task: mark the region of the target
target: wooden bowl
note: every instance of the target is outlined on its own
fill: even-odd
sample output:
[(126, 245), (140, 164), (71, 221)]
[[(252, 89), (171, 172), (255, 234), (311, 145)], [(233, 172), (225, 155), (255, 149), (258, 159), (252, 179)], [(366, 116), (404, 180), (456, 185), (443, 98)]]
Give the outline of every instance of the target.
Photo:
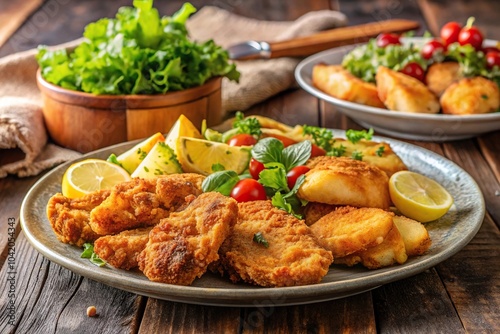
[(186, 115), (198, 129), (205, 118), (208, 126), (215, 126), (223, 121), (223, 113), (221, 109), (221, 77), (211, 79), (201, 86), (179, 91), (154, 95), (97, 95), (66, 89), (45, 81), (38, 69), (37, 76), (37, 84), (42, 94), (44, 119), (49, 134), (53, 141), (61, 146), (85, 153), (114, 144), (136, 139), (148, 137), (156, 132), (166, 133), (172, 126), (181, 114)]

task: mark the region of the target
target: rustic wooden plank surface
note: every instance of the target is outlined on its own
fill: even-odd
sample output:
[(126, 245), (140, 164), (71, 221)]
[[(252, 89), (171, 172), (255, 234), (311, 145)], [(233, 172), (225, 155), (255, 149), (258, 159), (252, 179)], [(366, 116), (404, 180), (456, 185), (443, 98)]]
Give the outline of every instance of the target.
[[(484, 193), (488, 213), (478, 235), (463, 250), (434, 268), (415, 276), (388, 284), (369, 292), (350, 297), (317, 304), (269, 308), (233, 308), (201, 306), (165, 301), (139, 296), (88, 280), (46, 260), (32, 248), (18, 228), (16, 234), (16, 313), (15, 326), (10, 326), (8, 313), (0, 311), (0, 333), (7, 333), (153, 333), (157, 332), (188, 333), (238, 332), (245, 333), (315, 333), (346, 332), (384, 333), (433, 332), (499, 332), (500, 274), (497, 263), (500, 251), (500, 210), (499, 199), (500, 133), (496, 132), (479, 138), (443, 144), (428, 142), (408, 141), (452, 159), (475, 178)], [(500, 39), (497, 18), (499, 2), (491, 0), (462, 1), (442, 0), (416, 0), (405, 2), (387, 0), (367, 1), (328, 0), (306, 1), (288, 1), (194, 0), (193, 4), (198, 7), (204, 4), (215, 5), (245, 16), (276, 20), (292, 20), (311, 10), (339, 8), (348, 15), (351, 24), (398, 17), (420, 20), (422, 24), (421, 32), (429, 30), (435, 33), (442, 24), (451, 19), (462, 20), (476, 14), (478, 25), (487, 31), (488, 37)], [(113, 16), (120, 6), (132, 4), (129, 0), (102, 1), (98, 0), (73, 1), (59, 0), (47, 2), (36, 12), (50, 14), (50, 21), (42, 25), (32, 15), (0, 49), (0, 56), (32, 48), (40, 44), (57, 44), (80, 37), (85, 25), (101, 17)], [(320, 101), (303, 91), (293, 89), (249, 109), (246, 113), (268, 116), (291, 125), (308, 124), (342, 129), (361, 128), (357, 123), (336, 111), (332, 106)], [(0, 278), (0, 306), (3, 311), (9, 302), (8, 265), (7, 231), (9, 218), (13, 217), (18, 225), (19, 208), (25, 193), (38, 178), (21, 179), (9, 177), (0, 181)], [(162, 14), (172, 14), (185, 1), (157, 0), (155, 4)], [(98, 318), (87, 318), (84, 309), (91, 304), (97, 306)], [(0, 163), (13, 156), (0, 156)]]
[(22, 1), (4, 1), (0, 2), (0, 48), (26, 19), (29, 15), (37, 9), (43, 2), (43, 0), (26, 0)]

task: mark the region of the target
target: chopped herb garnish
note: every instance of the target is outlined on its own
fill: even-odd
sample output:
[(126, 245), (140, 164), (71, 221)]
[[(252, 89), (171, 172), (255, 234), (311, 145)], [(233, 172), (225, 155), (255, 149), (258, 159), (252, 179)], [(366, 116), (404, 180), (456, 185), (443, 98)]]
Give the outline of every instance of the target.
[(107, 263), (99, 257), (94, 251), (94, 246), (90, 243), (86, 243), (83, 245), (84, 249), (84, 250), (81, 254), (81, 258), (87, 258), (91, 261), (90, 262), (97, 266), (103, 266)]
[(346, 147), (341, 144), (341, 145), (337, 147), (333, 147), (332, 150), (327, 152), (327, 155), (330, 156), (339, 157), (343, 156), (346, 150)]
[(327, 129), (314, 126), (304, 125), (303, 128), (303, 135), (310, 135), (312, 139), (313, 143), (325, 150), (327, 152), (331, 151), (335, 140), (333, 137), (333, 132)]
[(253, 241), (257, 243), (262, 245), (267, 248), (269, 247), (269, 243), (268, 242), (264, 237), (262, 233), (263, 232), (258, 232), (254, 234)]
[(244, 118), (244, 114), (242, 112), (238, 111), (235, 116), (236, 120), (233, 124), (233, 128), (238, 129), (238, 133), (254, 135), (255, 136), (260, 137), (262, 133), (261, 129), (261, 125), (260, 123), (256, 118), (252, 117)]
[(353, 151), (352, 155), (352, 159), (356, 160), (360, 160), (361, 161), (363, 157), (363, 156), (362, 152), (358, 151)]
[(371, 127), (368, 132), (365, 130), (356, 130), (350, 129), (346, 131), (346, 137), (351, 143), (355, 144), (361, 140), (363, 139), (367, 140), (371, 140), (373, 135), (374, 131)]
[(385, 149), (385, 146), (381, 146), (375, 151), (377, 152), (375, 152), (377, 156), (382, 157), (384, 153)]

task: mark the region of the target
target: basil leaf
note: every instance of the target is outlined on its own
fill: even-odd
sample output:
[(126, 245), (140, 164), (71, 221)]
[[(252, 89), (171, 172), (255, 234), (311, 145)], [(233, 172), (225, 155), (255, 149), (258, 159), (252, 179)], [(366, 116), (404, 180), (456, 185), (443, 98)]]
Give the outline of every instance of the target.
[(284, 191), (288, 192), (289, 190), (287, 183), (286, 175), (286, 171), (282, 166), (277, 168), (267, 168), (261, 171), (259, 175), (259, 182), (265, 187), (271, 188), (275, 192)]
[(285, 167), (286, 171), (291, 170), (294, 166), (304, 165), (311, 156), (311, 151), (312, 145), (309, 141), (305, 140), (296, 144), (291, 145), (285, 148), (282, 153), (282, 162)]
[(264, 164), (272, 162), (282, 162), (282, 153), (284, 146), (282, 142), (276, 138), (268, 137), (269, 138), (264, 138), (258, 141), (253, 147), (251, 151), (252, 157), (256, 160)]
[(240, 180), (236, 172), (229, 170), (219, 171), (208, 175), (202, 183), (202, 188), (203, 192), (207, 192), (214, 191), (219, 192), (224, 195), (229, 196), (232, 190), (236, 183)]

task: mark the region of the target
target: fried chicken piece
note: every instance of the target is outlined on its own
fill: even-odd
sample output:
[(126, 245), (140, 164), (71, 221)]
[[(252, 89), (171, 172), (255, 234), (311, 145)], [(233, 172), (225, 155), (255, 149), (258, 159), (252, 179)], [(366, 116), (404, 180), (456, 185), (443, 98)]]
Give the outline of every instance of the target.
[(185, 174), (173, 174), (151, 179), (146, 179), (136, 178), (130, 181), (119, 184), (113, 188), (109, 197), (100, 205), (91, 211), (90, 226), (95, 232), (102, 235), (115, 234), (126, 230), (141, 227), (157, 225), (161, 219), (168, 217), (170, 213), (176, 210), (181, 206), (185, 204), (185, 198), (190, 195), (198, 195), (202, 193), (201, 186), (204, 176), (197, 174), (183, 173)]
[(116, 268), (128, 270), (138, 267), (137, 257), (144, 249), (149, 239), (149, 233), (153, 227), (146, 227), (144, 228), (123, 231), (116, 235), (111, 235), (99, 237), (94, 243), (94, 252), (102, 259), (111, 265)]
[(49, 199), (46, 210), (47, 216), (53, 230), (57, 237), (61, 242), (75, 245), (80, 247), (87, 242), (92, 242), (97, 239), (100, 235), (92, 230), (89, 224), (91, 210), (102, 203), (110, 194), (110, 190), (103, 190), (98, 192), (87, 195), (80, 198), (72, 199), (66, 197), (59, 193), (55, 194)]
[(393, 213), (375, 208), (356, 208), (347, 206), (338, 208), (334, 211), (326, 215), (310, 226), (312, 232), (317, 238), (320, 245), (331, 252), (334, 258), (342, 257), (365, 250), (371, 247), (381, 244), (385, 239), (389, 232), (393, 227)]
[(435, 63), (431, 65), (428, 69), (426, 73), (425, 80), (428, 88), (437, 96), (441, 96), (444, 91), (452, 84), (462, 78), (462, 75), (460, 70), (460, 66), (458, 62), (444, 62), (440, 63)]
[(440, 105), (437, 96), (429, 90), (426, 85), (417, 79), (402, 73), (395, 71), (383, 66), (379, 66), (377, 70), (376, 78), (378, 93), (380, 98), (388, 109), (396, 111), (401, 111), (417, 113), (426, 113), (433, 114), (440, 112)]
[(423, 224), (419, 222), (403, 216), (395, 216), (393, 220), (401, 235), (405, 246), (406, 252), (408, 256), (416, 256), (424, 254), (428, 250), (432, 243), (431, 239), (427, 230)]
[(365, 162), (345, 157), (319, 156), (309, 160), (307, 166), (312, 169), (305, 174), (305, 180), (300, 187), (298, 191), (298, 196), (308, 201), (337, 205), (347, 205), (359, 207), (372, 207), (385, 209), (389, 209), (390, 205), (390, 198), (388, 184), (388, 177), (386, 173), (377, 167), (369, 164)]
[(344, 100), (365, 105), (381, 108), (385, 108), (384, 104), (379, 97), (376, 86), (374, 84), (366, 82), (350, 73), (340, 65), (335, 65), (317, 64), (313, 67), (312, 78), (313, 85), (322, 91), (334, 97)]
[(236, 223), (238, 209), (236, 201), (217, 192), (209, 192), (202, 194), (193, 200), (183, 211), (172, 213), (169, 217), (162, 220), (159, 225), (155, 226), (150, 233), (148, 242), (145, 248), (138, 257), (139, 268), (152, 281), (181, 285), (189, 285), (197, 278), (204, 274), (211, 263), (219, 259), (218, 250), (229, 234), (232, 227)]
[[(273, 206), (269, 200), (238, 203), (238, 220), (231, 234), (223, 244), (220, 251), (221, 257), (219, 271), (226, 271), (233, 282), (241, 280), (249, 283), (266, 287), (273, 287), (294, 286), (318, 283), (327, 274), (329, 267), (333, 260), (331, 253), (320, 246), (307, 225), (302, 221), (280, 209)], [(260, 243), (256, 241), (256, 236), (260, 232), (262, 238)]]
[(350, 266), (360, 263), (368, 269), (377, 269), (395, 264), (395, 263), (402, 264), (406, 261), (408, 257), (405, 249), (405, 245), (397, 227), (394, 225), (384, 239), (383, 242), (377, 245), (344, 257), (336, 257), (334, 263), (337, 264), (344, 264)]
[(500, 105), (500, 89), (496, 83), (483, 77), (475, 77), (462, 79), (448, 87), (441, 96), (440, 100), (442, 108), (444, 114), (464, 115), (473, 114), (481, 114), (493, 112), (499, 109)]

